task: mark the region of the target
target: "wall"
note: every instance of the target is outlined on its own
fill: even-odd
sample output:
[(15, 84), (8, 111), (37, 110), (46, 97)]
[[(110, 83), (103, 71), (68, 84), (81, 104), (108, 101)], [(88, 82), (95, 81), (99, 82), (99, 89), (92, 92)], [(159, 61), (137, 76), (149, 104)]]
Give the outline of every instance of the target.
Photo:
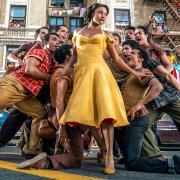
[(4, 22), (5, 18), (5, 13), (4, 13), (6, 8), (7, 0), (1, 0), (0, 3), (0, 28)]

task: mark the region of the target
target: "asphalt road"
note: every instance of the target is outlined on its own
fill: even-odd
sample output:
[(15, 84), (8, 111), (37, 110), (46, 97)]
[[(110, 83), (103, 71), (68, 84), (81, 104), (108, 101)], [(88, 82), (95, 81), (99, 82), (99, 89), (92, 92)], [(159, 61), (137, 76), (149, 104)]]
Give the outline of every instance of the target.
[[(171, 175), (165, 174), (149, 173), (129, 171), (126, 170), (123, 165), (120, 165), (116, 164), (117, 173), (115, 175), (111, 176), (104, 175), (102, 172), (103, 167), (97, 163), (95, 156), (96, 156), (97, 151), (96, 147), (95, 150), (94, 148), (92, 154), (86, 159), (85, 160), (84, 165), (80, 168), (71, 169), (55, 170), (57, 171), (51, 170), (25, 170), (18, 172), (16, 168), (15, 167), (15, 163), (18, 163), (24, 160), (20, 155), (17, 150), (15, 146), (7, 146), (5, 147), (0, 149), (0, 180), (22, 180), (26, 179), (31, 180), (52, 179), (69, 180), (82, 180), (80, 179), (87, 180), (110, 179), (135, 180), (133, 179), (142, 180), (176, 180), (180, 180), (180, 175)], [(169, 158), (172, 154), (176, 154), (180, 156), (180, 151), (164, 151), (163, 154)]]

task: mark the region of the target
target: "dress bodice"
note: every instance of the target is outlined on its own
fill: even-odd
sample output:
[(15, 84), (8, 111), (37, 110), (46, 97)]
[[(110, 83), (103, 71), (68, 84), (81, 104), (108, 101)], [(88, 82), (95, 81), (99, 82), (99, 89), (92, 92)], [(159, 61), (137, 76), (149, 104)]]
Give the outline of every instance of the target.
[(108, 40), (113, 41), (109, 36), (105, 35), (105, 33), (102, 33), (94, 35), (90, 37), (89, 37), (79, 34), (75, 37), (73, 39), (74, 44), (75, 42), (77, 53), (77, 60), (78, 64), (79, 64), (91, 61), (104, 61), (103, 56), (104, 51), (107, 47), (107, 42)]

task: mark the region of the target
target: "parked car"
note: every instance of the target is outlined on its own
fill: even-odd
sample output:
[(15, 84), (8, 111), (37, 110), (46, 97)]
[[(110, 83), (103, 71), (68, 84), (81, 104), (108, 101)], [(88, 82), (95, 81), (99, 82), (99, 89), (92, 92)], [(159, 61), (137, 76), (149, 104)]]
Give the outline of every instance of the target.
[(9, 112), (4, 110), (5, 111), (0, 112), (0, 127), (1, 129), (2, 125), (9, 114)]
[(174, 123), (170, 117), (168, 116), (166, 116), (166, 117), (162, 119), (157, 122), (157, 133), (156, 131), (157, 136), (157, 140), (159, 145), (165, 147), (163, 146), (176, 147), (180, 147), (180, 134)]

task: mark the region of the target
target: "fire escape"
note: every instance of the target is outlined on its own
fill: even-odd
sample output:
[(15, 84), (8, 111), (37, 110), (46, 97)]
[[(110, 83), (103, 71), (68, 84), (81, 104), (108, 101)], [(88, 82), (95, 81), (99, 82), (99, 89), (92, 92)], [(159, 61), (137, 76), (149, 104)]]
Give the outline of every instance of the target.
[(180, 29), (179, 27), (178, 32), (175, 32), (171, 31), (172, 27), (176, 25), (176, 26), (179, 25), (180, 27), (180, 14), (178, 14), (177, 7), (177, 2), (179, 2), (180, 4), (180, 1), (170, 0), (159, 0), (159, 1), (155, 1), (157, 2), (162, 2), (163, 6), (164, 6), (166, 11), (172, 18), (171, 24), (168, 24), (168, 26), (169, 32), (163, 33), (151, 33), (151, 39), (157, 41), (155, 40), (160, 40), (162, 43), (164, 40), (164, 44), (168, 45), (172, 50), (176, 51), (180, 51)]
[(180, 16), (177, 11), (176, 8), (173, 7), (176, 7), (176, 1), (172, 0), (171, 1), (169, 0), (162, 0), (162, 2), (165, 7), (167, 12), (171, 14), (171, 15), (178, 24), (180, 23)]

